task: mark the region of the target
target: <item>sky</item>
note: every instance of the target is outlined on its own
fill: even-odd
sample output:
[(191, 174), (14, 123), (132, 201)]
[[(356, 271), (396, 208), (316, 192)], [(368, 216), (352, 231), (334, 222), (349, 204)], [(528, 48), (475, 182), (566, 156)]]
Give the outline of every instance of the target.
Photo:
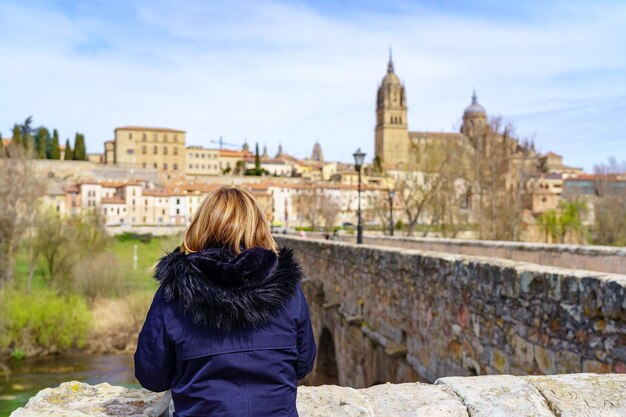
[(35, 124), (58, 129), (63, 141), (77, 132), (85, 133), (88, 152), (102, 152), (104, 140), (112, 139), (115, 127), (133, 125), (177, 128), (187, 130), (187, 144), (213, 147), (221, 135), (225, 142), (237, 145), (258, 143), (274, 155), (280, 142), (285, 152), (300, 157), (309, 156), (316, 140), (322, 145), (325, 159), (349, 162), (359, 146), (373, 159), (376, 90), (386, 71), (391, 46), (396, 72), (406, 87), (409, 131), (451, 131), (457, 128), (474, 89), (489, 114), (501, 115), (516, 126), (519, 137), (533, 139), (539, 152), (554, 151), (564, 156), (564, 163), (588, 169), (612, 156), (626, 161), (626, 1), (511, 1), (507, 0), (335, 1), (82, 0), (0, 0), (0, 133), (9, 137), (13, 124), (33, 115)]

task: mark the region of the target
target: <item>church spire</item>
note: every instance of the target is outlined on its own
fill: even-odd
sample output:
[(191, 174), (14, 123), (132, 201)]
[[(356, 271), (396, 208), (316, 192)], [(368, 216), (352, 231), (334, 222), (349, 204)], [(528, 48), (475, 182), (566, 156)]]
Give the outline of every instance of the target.
[(477, 96), (474, 88), (472, 96), (472, 105), (474, 105), (478, 104), (477, 100)]
[(388, 73), (393, 73), (394, 71), (394, 67), (392, 59), (392, 49), (393, 48), (389, 47), (389, 56), (388, 69)]

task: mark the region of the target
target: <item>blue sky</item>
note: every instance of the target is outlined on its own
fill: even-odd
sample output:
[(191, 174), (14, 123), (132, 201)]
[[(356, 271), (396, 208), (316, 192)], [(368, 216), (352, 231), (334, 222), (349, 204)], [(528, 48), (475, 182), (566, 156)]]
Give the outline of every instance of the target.
[(89, 152), (102, 152), (102, 143), (112, 137), (115, 126), (146, 125), (187, 129), (187, 143), (208, 146), (222, 134), (226, 142), (266, 144), (273, 154), (280, 142), (286, 151), (299, 157), (309, 155), (315, 141), (319, 139), (327, 159), (350, 161), (352, 151), (361, 146), (372, 158), (376, 86), (385, 74), (388, 47), (392, 45), (396, 71), (407, 87), (409, 130), (451, 131), (457, 125), (474, 88), (489, 113), (500, 114), (514, 123), (520, 136), (533, 138), (539, 150), (562, 153), (566, 163), (588, 169), (612, 156), (626, 160), (626, 4), (622, 1), (337, 1), (105, 1), (0, 1), (0, 131), (6, 138), (13, 124), (32, 114), (36, 123), (58, 128), (63, 140), (78, 131), (85, 133)]

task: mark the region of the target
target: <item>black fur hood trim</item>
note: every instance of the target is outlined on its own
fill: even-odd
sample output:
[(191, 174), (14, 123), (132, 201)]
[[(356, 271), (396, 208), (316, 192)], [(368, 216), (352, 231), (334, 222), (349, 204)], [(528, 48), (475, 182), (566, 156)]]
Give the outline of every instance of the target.
[(181, 252), (179, 248), (161, 258), (156, 267), (155, 277), (162, 287), (166, 301), (175, 300), (179, 302), (185, 314), (189, 316), (196, 325), (206, 325), (227, 331), (239, 328), (252, 328), (264, 324), (294, 296), (297, 285), (301, 278), (301, 269), (294, 258), (292, 249), (282, 248), (277, 256), (275, 252), (259, 247), (253, 247), (234, 254), (229, 248), (211, 248), (187, 255)]

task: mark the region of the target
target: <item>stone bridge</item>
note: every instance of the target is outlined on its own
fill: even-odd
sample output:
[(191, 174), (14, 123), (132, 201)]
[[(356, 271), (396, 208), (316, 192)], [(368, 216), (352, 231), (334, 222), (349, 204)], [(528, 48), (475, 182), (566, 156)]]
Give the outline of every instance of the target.
[(494, 258), (424, 251), (282, 236), (276, 236), (278, 244), (293, 247), (304, 271), (303, 287), (308, 298), (319, 350), (315, 368), (307, 384), (332, 384), (361, 388), (385, 382), (397, 383), (414, 381), (431, 382), (443, 377), (494, 374), (524, 375), (591, 372), (626, 373), (626, 275), (562, 268)]

